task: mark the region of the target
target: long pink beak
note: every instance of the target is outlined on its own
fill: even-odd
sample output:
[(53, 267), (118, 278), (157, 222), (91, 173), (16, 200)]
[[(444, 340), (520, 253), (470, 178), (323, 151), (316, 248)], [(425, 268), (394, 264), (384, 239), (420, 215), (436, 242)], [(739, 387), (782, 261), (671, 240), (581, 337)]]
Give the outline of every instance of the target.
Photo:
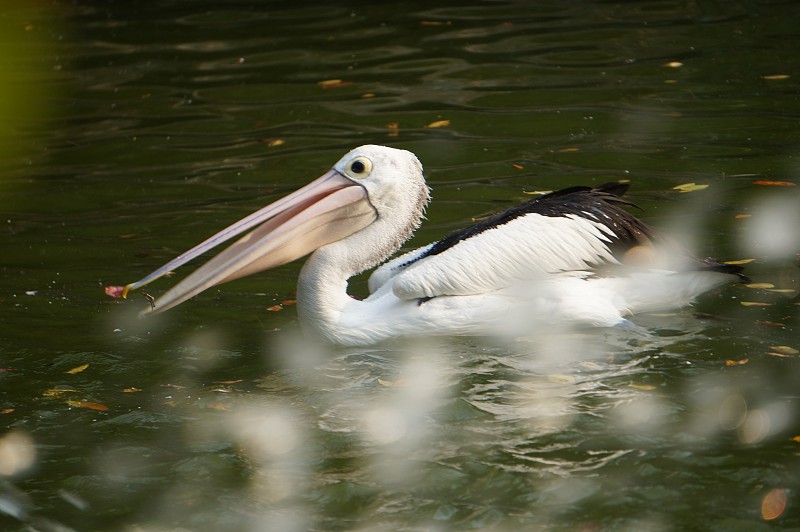
[(142, 287), (163, 276), (200, 255), (240, 234), (251, 231), (176, 285), (157, 300), (153, 309), (142, 314), (163, 312), (213, 286), (293, 261), (329, 243), (337, 241), (366, 227), (377, 218), (377, 213), (371, 204), (364, 188), (333, 169), (308, 185), (240, 220), (169, 262), (140, 280), (126, 286), (122, 295)]

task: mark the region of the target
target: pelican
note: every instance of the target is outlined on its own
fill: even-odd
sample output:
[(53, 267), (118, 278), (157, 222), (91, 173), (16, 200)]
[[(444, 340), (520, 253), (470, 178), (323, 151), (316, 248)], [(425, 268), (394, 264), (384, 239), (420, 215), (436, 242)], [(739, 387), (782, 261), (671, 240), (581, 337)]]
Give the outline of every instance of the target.
[(370, 296), (358, 301), (347, 294), (348, 279), (388, 260), (421, 224), (430, 196), (418, 158), (407, 150), (367, 144), (347, 153), (328, 172), (306, 186), (236, 222), (140, 280), (124, 287), (123, 297), (236, 236), (245, 235), (161, 296), (145, 314), (165, 311), (213, 286), (290, 262), (311, 253), (298, 278), (297, 305), (301, 326), (331, 343), (354, 346), (371, 344), (400, 336), (439, 335), (484, 335), (556, 321), (603, 327), (630, 326), (627, 315), (685, 306), (705, 291), (743, 277), (740, 268), (712, 259), (698, 260), (663, 243), (653, 230), (621, 207), (633, 205), (621, 197), (628, 186), (613, 182), (596, 188), (578, 186), (552, 192), (489, 217), (436, 242), (394, 258), (374, 271), (368, 281)]

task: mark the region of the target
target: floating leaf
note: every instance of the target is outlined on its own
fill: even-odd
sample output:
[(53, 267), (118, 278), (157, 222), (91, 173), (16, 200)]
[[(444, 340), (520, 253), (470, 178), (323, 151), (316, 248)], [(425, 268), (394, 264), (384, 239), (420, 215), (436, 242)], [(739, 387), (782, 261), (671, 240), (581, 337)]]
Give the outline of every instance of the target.
[(363, 99), (367, 99), (372, 98), (376, 96), (374, 93), (368, 92), (361, 95), (362, 100)]
[(285, 144), (285, 140), (278, 138), (276, 139), (267, 139), (264, 141), (267, 146), (267, 147), (272, 148), (281, 146)]
[(755, 259), (751, 258), (749, 259), (733, 260), (729, 261), (725, 261), (724, 264), (731, 265), (741, 265), (748, 264), (755, 261)]
[(544, 195), (552, 192), (552, 190), (547, 190), (541, 191), (537, 190), (535, 191), (523, 191), (524, 194), (533, 195)]
[(134, 387), (130, 387), (128, 388), (124, 388), (123, 391), (125, 393), (134, 393), (141, 392), (142, 390), (138, 388)]
[(683, 66), (683, 63), (678, 61), (673, 61), (666, 63), (662, 66), (669, 68), (679, 68)]
[(771, 288), (766, 290), (769, 292), (774, 293), (793, 293), (798, 291), (795, 289), (785, 289)]
[(774, 288), (774, 285), (770, 283), (751, 283), (744, 285), (748, 288), (755, 289), (761, 289)]
[(512, 163), (512, 167), (518, 170), (523, 170), (525, 167), (523, 165), (515, 164)]
[(107, 286), (103, 288), (106, 295), (116, 299), (121, 298), (125, 288), (124, 286)]
[(352, 82), (346, 81), (339, 79), (329, 79), (331, 80), (326, 80), (318, 82), (319, 86), (324, 89), (336, 88), (352, 84)]
[(734, 360), (726, 360), (725, 363), (726, 366), (734, 366), (747, 364), (750, 360), (747, 358), (742, 358), (744, 359)]
[(699, 185), (693, 182), (689, 183), (686, 183), (673, 187), (673, 190), (677, 190), (682, 193), (686, 193), (705, 189), (710, 186), (707, 184), (701, 184)]
[(769, 349), (779, 353), (787, 355), (792, 356), (800, 354), (799, 350), (790, 346), (779, 345), (777, 346), (769, 346)]
[(800, 436), (796, 436), (791, 439), (796, 442), (800, 442)]
[(42, 397), (53, 398), (57, 398), (65, 394), (78, 392), (78, 390), (65, 388), (54, 388), (46, 390), (42, 393)]
[(392, 137), (396, 137), (399, 136), (399, 123), (397, 122), (391, 122), (386, 126), (390, 129), (388, 136)]
[(239, 383), (243, 381), (243, 379), (235, 379), (235, 380), (215, 381), (216, 385), (217, 384), (229, 385)]
[(70, 406), (79, 408), (83, 408), (98, 411), (106, 411), (110, 409), (105, 405), (100, 403), (84, 401), (78, 401), (68, 400), (67, 403)]
[(786, 508), (788, 496), (787, 495), (787, 490), (783, 488), (777, 488), (770, 491), (763, 499), (761, 505), (761, 515), (764, 520), (769, 521), (779, 518), (784, 512)]
[(570, 147), (568, 148), (559, 149), (558, 152), (560, 153), (564, 153), (575, 152), (579, 151), (579, 148), (575, 147)]
[(752, 182), (754, 184), (764, 186), (782, 186), (786, 187), (791, 186), (796, 186), (796, 184), (792, 182), (785, 181), (767, 180), (757, 180)]
[(652, 385), (642, 384), (629, 384), (629, 387), (640, 390), (647, 391), (651, 391), (656, 389), (656, 387)]
[(431, 123), (424, 127), (429, 128), (439, 128), (446, 127), (450, 125), (450, 121), (448, 120), (439, 120)]
[(770, 303), (762, 302), (744, 301), (739, 302), (742, 306), (749, 307), (768, 307), (773, 305)]
[(736, 216), (735, 214), (735, 219), (742, 219), (752, 217), (752, 214), (737, 214)]
[(379, 378), (378, 382), (381, 386), (390, 387), (404, 387), (408, 385), (405, 379), (401, 378), (395, 381), (384, 380)]
[(711, 313), (699, 312), (694, 312), (694, 316), (699, 319), (711, 319), (725, 321), (732, 319), (721, 315)]
[(784, 80), (790, 78), (790, 75), (786, 74), (775, 74), (771, 75), (766, 75), (760, 77), (765, 80)]
[(89, 367), (89, 363), (86, 363), (79, 366), (73, 368), (65, 372), (65, 373), (70, 374), (76, 374), (84, 371), (85, 370)]
[(267, 311), (274, 312), (278, 312), (284, 309), (283, 308), (279, 303), (278, 305), (274, 305), (266, 308)]
[(0, 410), (0, 415), (9, 414), (15, 411), (15, 409), (13, 408), (4, 408)]
[(781, 328), (786, 326), (785, 325), (785, 324), (781, 322), (774, 322), (767, 320), (756, 320), (755, 324), (758, 326), (775, 327)]
[(292, 299), (288, 300), (285, 300), (280, 303), (280, 304), (284, 306), (290, 305), (294, 305), (298, 302), (296, 300)]

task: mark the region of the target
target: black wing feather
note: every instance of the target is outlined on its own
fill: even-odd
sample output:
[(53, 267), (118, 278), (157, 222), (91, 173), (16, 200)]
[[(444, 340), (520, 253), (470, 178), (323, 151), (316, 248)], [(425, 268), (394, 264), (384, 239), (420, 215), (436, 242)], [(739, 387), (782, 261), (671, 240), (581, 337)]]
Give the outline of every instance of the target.
[(637, 245), (650, 244), (655, 240), (654, 231), (647, 225), (618, 206), (637, 206), (621, 197), (628, 190), (628, 184), (611, 182), (594, 188), (586, 186), (575, 186), (555, 191), (519, 204), (479, 221), (472, 225), (451, 233), (435, 243), (429, 250), (397, 268), (401, 269), (426, 257), (439, 254), (461, 242), (483, 232), (503, 225), (519, 217), (529, 214), (536, 214), (551, 217), (579, 216), (603, 224), (611, 231), (609, 247), (616, 258), (620, 259), (628, 249)]

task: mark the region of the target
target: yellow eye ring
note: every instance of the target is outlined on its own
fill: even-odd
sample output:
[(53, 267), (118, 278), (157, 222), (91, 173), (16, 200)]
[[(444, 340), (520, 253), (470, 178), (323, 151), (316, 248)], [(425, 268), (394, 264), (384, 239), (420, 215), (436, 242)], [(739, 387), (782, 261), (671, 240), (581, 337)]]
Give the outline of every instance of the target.
[(360, 156), (347, 163), (345, 170), (346, 176), (356, 179), (362, 179), (368, 176), (372, 169), (372, 163), (367, 157)]

